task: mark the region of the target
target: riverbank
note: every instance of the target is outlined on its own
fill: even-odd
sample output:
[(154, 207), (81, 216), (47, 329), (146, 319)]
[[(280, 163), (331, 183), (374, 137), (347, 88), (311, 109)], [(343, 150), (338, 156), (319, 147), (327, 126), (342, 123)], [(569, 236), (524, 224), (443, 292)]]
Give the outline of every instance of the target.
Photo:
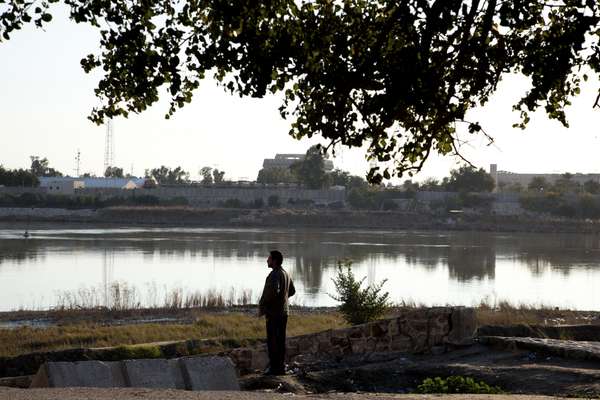
[[(290, 352), (297, 351), (289, 363), (289, 374), (283, 377), (266, 377), (260, 374), (264, 360), (264, 328), (261, 321), (252, 315), (253, 306), (232, 312), (225, 310), (203, 310), (191, 327), (205, 332), (188, 332), (191, 336), (187, 340), (151, 342), (135, 345), (122, 345), (114, 347), (97, 347), (93, 343), (58, 351), (38, 351), (0, 359), (0, 385), (27, 387), (33, 375), (44, 361), (65, 361), (176, 358), (213, 353), (230, 356), (239, 368), (241, 389), (263, 394), (275, 391), (299, 396), (308, 394), (368, 392), (375, 396), (379, 393), (415, 393), (427, 378), (442, 377), (466, 377), (483, 382), (505, 393), (537, 394), (594, 398), (600, 393), (599, 374), (597, 369), (598, 347), (588, 341), (597, 338), (599, 326), (586, 325), (553, 327), (548, 324), (560, 324), (566, 320), (549, 320), (550, 316), (586, 317), (591, 315), (550, 309), (511, 309), (511, 314), (545, 321), (543, 325), (488, 326), (479, 328), (473, 341), (463, 341), (452, 335), (454, 327), (471, 339), (471, 330), (491, 313), (509, 316), (505, 305), (492, 310), (480, 306), (476, 311), (476, 322), (470, 309), (456, 317), (447, 315), (448, 308), (392, 310), (388, 319), (348, 329), (339, 329), (314, 326), (316, 335), (298, 337), (298, 328), (304, 333), (309, 325), (306, 318), (326, 315), (325, 310), (298, 309), (290, 316), (289, 341)], [(205, 331), (214, 318), (245, 335), (253, 334), (244, 330), (248, 324), (255, 325), (260, 337), (253, 339), (222, 339), (218, 331)], [(44, 335), (52, 328), (63, 337), (74, 337), (81, 324), (68, 324), (38, 330)], [(101, 337), (130, 326), (110, 326), (90, 325), (87, 335)], [(175, 324), (141, 324), (134, 326), (151, 333), (181, 328)], [(378, 341), (389, 344), (389, 339), (407, 347), (377, 350)], [(402, 329), (410, 340), (398, 342), (391, 329)], [(31, 329), (27, 332), (16, 332), (24, 339), (36, 330)], [(416, 342), (432, 348), (424, 351)], [(449, 342), (437, 332), (446, 332)], [(242, 318), (240, 326), (232, 324)], [(333, 317), (336, 311), (332, 310), (328, 317)], [(427, 323), (423, 324), (422, 316), (426, 316)], [(435, 345), (444, 339), (443, 346)], [(7, 340), (0, 336), (0, 344)], [(363, 346), (374, 343), (375, 347)]]
[(530, 215), (508, 216), (477, 214), (456, 214), (440, 215), (412, 212), (315, 209), (234, 209), (179, 207), (113, 207), (96, 210), (80, 209), (75, 210), (43, 208), (0, 208), (0, 225), (9, 226), (17, 222), (24, 226), (113, 227), (117, 226), (172, 227), (183, 226), (187, 227), (252, 228), (313, 228), (421, 230), (554, 233), (600, 233), (600, 221), (569, 219)]
[[(72, 348), (126, 346), (157, 342), (180, 341), (194, 338), (214, 340), (211, 346), (217, 349), (239, 347), (245, 343), (264, 339), (264, 319), (257, 318), (257, 307), (252, 305), (216, 308), (167, 309), (163, 308), (128, 310), (79, 309), (69, 310), (0, 312), (0, 357), (12, 356), (41, 351), (52, 351)], [(585, 325), (600, 323), (600, 311), (575, 311), (550, 308), (519, 307), (503, 304), (493, 307), (482, 303), (476, 310), (477, 325), (511, 326), (516, 325), (535, 326)], [(292, 336), (345, 327), (346, 323), (335, 308), (292, 307), (288, 330)], [(398, 307), (390, 310), (388, 318), (407, 310), (424, 310), (420, 307)]]

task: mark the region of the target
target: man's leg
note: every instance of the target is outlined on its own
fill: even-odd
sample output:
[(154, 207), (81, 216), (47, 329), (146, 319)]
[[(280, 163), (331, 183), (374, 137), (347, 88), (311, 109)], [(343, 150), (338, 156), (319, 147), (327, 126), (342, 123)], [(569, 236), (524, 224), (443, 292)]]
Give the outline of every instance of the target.
[(278, 326), (277, 322), (275, 318), (267, 317), (266, 320), (267, 346), (268, 353), (269, 359), (269, 371), (274, 372), (277, 368), (278, 363), (277, 354), (277, 331)]
[(278, 360), (278, 372), (285, 373), (285, 366), (286, 344), (286, 333), (287, 321), (288, 317), (287, 315), (283, 315), (280, 320), (278, 325), (278, 344), (277, 342), (278, 347), (277, 351), (279, 359)]

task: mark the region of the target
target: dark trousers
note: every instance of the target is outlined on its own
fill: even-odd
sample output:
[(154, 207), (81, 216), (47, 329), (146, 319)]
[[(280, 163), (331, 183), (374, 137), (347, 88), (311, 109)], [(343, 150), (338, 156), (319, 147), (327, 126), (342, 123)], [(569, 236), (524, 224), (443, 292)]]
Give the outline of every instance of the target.
[(274, 372), (279, 373), (283, 373), (285, 369), (286, 335), (286, 330), (288, 315), (282, 315), (280, 316), (267, 316), (266, 321), (267, 341), (267, 345), (270, 364), (270, 369)]

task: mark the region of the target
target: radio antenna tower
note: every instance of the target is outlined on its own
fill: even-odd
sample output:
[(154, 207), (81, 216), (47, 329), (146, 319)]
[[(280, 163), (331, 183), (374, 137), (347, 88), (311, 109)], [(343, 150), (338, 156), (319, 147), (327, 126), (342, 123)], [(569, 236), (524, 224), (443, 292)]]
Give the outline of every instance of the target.
[(106, 124), (105, 148), (104, 163), (104, 171), (109, 167), (114, 166), (115, 149), (114, 142), (114, 134), (112, 122), (110, 119)]
[(75, 159), (76, 163), (76, 167), (75, 171), (76, 173), (76, 177), (79, 177), (80, 175), (80, 168), (81, 160), (80, 155), (80, 151), (78, 148), (77, 153)]

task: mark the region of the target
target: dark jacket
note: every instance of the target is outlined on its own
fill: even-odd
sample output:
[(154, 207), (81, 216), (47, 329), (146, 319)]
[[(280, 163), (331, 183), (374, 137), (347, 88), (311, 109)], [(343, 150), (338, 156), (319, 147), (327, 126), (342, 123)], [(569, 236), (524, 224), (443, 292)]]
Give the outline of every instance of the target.
[(288, 298), (291, 297), (295, 294), (295, 288), (291, 279), (286, 271), (282, 267), (274, 268), (273, 269), (266, 279), (262, 295), (259, 302), (259, 315), (266, 315), (266, 318), (287, 315), (289, 311)]

